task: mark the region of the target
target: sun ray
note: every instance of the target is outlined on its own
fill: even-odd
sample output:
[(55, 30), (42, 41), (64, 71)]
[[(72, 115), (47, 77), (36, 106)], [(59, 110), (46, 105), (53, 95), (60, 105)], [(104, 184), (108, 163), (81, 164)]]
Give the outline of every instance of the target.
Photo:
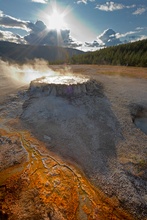
[(59, 31), (64, 29), (64, 30), (69, 28), (67, 22), (67, 15), (71, 12), (71, 8), (68, 6), (63, 8), (63, 7), (58, 4), (54, 2), (54, 3), (52, 2), (45, 10), (40, 13), (41, 20), (43, 20), (48, 29), (53, 30), (53, 29), (58, 31), (59, 33)]
[(49, 25), (47, 25), (49, 29), (56, 29), (58, 31), (62, 29), (66, 29), (67, 26), (64, 20), (64, 14), (59, 12), (59, 11), (56, 10), (58, 9), (54, 9), (51, 15), (48, 17), (49, 21)]
[(59, 46), (65, 45), (64, 44), (63, 39), (63, 35), (67, 33), (69, 29), (69, 25), (67, 21), (68, 21), (67, 16), (69, 19), (69, 16), (70, 12), (71, 14), (72, 8), (67, 5), (66, 7), (62, 7), (59, 3), (58, 5), (54, 0), (54, 2), (50, 2), (50, 4), (42, 11), (41, 11), (39, 16), (40, 18), (40, 20), (42, 20), (46, 26), (46, 30), (45, 31), (46, 33), (50, 33), (53, 32), (54, 34), (54, 38), (56, 38), (57, 44)]

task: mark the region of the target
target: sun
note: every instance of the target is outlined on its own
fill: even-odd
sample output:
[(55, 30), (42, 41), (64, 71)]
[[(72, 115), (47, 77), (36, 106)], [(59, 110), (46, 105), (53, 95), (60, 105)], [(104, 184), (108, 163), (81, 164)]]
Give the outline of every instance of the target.
[(67, 26), (65, 20), (64, 22), (64, 17), (65, 17), (64, 13), (61, 13), (55, 9), (54, 9), (51, 15), (49, 16), (48, 17), (48, 21), (49, 19), (48, 24), (48, 28), (50, 29), (54, 29), (58, 30), (58, 31), (62, 29), (66, 29)]

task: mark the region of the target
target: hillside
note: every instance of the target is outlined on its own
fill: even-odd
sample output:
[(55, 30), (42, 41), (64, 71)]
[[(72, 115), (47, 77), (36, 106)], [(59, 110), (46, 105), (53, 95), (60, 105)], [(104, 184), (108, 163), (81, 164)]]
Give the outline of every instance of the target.
[(84, 54), (76, 56), (73, 56), (70, 62), (72, 63), (70, 64), (92, 64), (111, 65), (119, 65), (132, 66), (147, 67), (147, 39), (145, 40), (143, 40), (131, 43), (124, 44), (122, 45), (114, 46), (102, 49), (98, 51), (92, 52), (88, 52)]
[(61, 60), (65, 62), (70, 57), (74, 55), (81, 54), (85, 53), (83, 52), (75, 49), (69, 48), (56, 47), (46, 46), (27, 45), (25, 45), (13, 43), (2, 41), (0, 41), (0, 57), (5, 60), (11, 60), (19, 62), (23, 62), (27, 60), (31, 60), (37, 58), (46, 60), (50, 62)]

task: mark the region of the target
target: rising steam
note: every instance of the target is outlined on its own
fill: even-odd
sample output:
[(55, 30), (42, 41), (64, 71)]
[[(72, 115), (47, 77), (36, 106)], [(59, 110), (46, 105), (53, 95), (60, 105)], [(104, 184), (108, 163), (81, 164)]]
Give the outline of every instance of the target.
[(61, 70), (55, 71), (51, 69), (46, 61), (37, 59), (33, 61), (31, 61), (29, 62), (22, 65), (21, 65), (14, 63), (13, 64), (5, 61), (0, 60), (0, 78), (4, 78), (19, 86), (29, 84), (30, 82), (31, 81), (37, 78), (39, 78), (43, 76), (47, 76), (50, 77), (62, 75), (66, 74), (67, 75), (71, 75), (72, 73), (70, 68), (67, 68), (67, 67)]

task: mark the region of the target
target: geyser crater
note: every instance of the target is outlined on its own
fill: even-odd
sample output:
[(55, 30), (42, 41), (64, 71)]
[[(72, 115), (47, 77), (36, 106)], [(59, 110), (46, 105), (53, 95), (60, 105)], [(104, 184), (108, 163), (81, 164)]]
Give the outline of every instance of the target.
[(84, 94), (93, 94), (91, 95), (98, 94), (102, 94), (102, 85), (96, 81), (92, 79), (79, 76), (67, 75), (62, 75), (58, 76), (53, 76), (55, 77), (48, 76), (44, 76), (40, 78), (34, 79), (36, 80), (31, 81), (29, 90), (29, 94), (32, 95), (38, 96), (43, 95), (47, 95), (60, 96), (67, 97), (78, 96)]

